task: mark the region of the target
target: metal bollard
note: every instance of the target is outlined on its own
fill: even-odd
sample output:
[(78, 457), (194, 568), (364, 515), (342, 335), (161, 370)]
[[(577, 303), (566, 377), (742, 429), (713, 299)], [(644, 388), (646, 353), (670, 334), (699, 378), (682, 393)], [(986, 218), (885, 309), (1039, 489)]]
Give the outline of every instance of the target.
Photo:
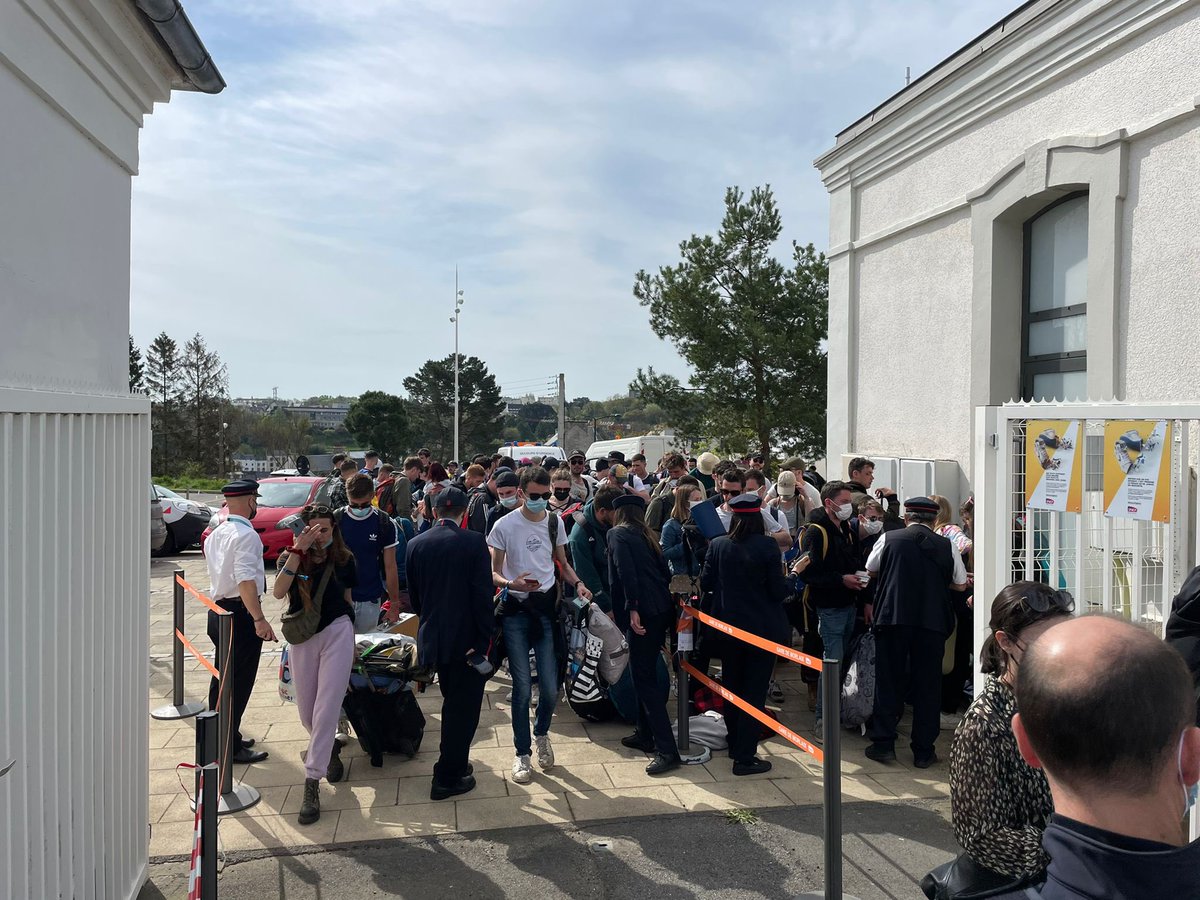
[(203, 806), (201, 816), (201, 900), (217, 900), (217, 884), (218, 840), (219, 768), (215, 762), (210, 762), (204, 766)]
[(240, 783), (235, 783), (233, 777), (233, 729), (232, 725), (233, 707), (234, 675), (232, 671), (231, 649), (233, 614), (228, 612), (219, 617), (216, 659), (220, 683), (218, 707), (218, 760), (221, 769), (220, 802), (218, 812), (222, 815), (241, 811), (257, 804), (262, 797), (253, 787)]
[(678, 650), (675, 655), (677, 677), (676, 681), (677, 697), (677, 740), (678, 750), (684, 763), (690, 765), (701, 765), (711, 760), (712, 754), (711, 748), (699, 744), (692, 746), (690, 739), (690, 725), (689, 721), (690, 705), (690, 676), (681, 664), (688, 659), (688, 651)]
[(824, 869), (826, 898), (842, 898), (842, 828), (840, 738), (840, 692), (841, 686), (840, 661), (835, 659), (822, 659), (822, 684), (824, 776)]
[[(218, 714), (214, 711), (206, 711), (196, 717), (196, 784), (194, 797), (200, 793), (199, 770), (211, 763), (216, 763), (218, 759)], [(193, 799), (193, 810), (196, 803)]]
[[(162, 720), (176, 720), (196, 716), (205, 709), (206, 703), (199, 701), (185, 701), (183, 680), (184, 672), (184, 646), (173, 631), (172, 636), (173, 651), (172, 656), (172, 703), (155, 709), (151, 713), (152, 718)], [(176, 568), (174, 572), (173, 617), (174, 629), (181, 634), (186, 634), (184, 620), (184, 589), (179, 580), (185, 574), (183, 568)]]

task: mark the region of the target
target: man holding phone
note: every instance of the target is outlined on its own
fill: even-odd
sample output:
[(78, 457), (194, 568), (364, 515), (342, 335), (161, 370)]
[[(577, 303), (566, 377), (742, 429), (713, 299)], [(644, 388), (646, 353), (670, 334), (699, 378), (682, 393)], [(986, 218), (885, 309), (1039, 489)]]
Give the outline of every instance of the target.
[(434, 665), (443, 700), (440, 756), (434, 767), (430, 796), (435, 801), (470, 792), (476, 785), (468, 755), (478, 724), (486, 680), (491, 668), (486, 659), (494, 627), (492, 578), (487, 547), (482, 535), (459, 526), (467, 505), (466, 495), (456, 487), (445, 488), (433, 499), (434, 527), (410, 540), (405, 554), (410, 602), (419, 619), (418, 649), (421, 662)]

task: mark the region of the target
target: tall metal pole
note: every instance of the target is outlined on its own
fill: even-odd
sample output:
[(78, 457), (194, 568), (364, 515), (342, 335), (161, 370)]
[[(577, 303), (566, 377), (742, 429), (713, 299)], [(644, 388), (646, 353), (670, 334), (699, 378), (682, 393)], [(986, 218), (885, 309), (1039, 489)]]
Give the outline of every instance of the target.
[(566, 420), (566, 407), (565, 374), (561, 373), (558, 376), (558, 433), (557, 444), (565, 453), (567, 447), (565, 434)]
[(460, 366), (459, 343), (459, 322), (464, 293), (458, 288), (458, 270), (456, 266), (455, 273), (455, 313), (453, 319), (455, 334), (454, 367), (454, 424), (453, 459), (459, 462), (460, 444), (460, 391), (459, 386)]

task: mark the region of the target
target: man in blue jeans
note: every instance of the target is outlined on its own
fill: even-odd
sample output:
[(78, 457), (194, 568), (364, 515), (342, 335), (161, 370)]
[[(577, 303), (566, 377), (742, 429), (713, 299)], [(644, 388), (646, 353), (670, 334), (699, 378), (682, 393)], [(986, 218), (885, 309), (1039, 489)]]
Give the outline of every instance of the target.
[[(808, 516), (801, 540), (801, 550), (808, 553), (812, 560), (803, 577), (808, 587), (806, 602), (816, 615), (826, 658), (841, 660), (855, 626), (857, 596), (863, 586), (856, 572), (861, 568), (861, 553), (857, 528), (851, 526), (855, 512), (851, 502), (851, 486), (842, 481), (829, 481), (821, 490), (822, 507), (814, 510)], [(823, 677), (818, 687), (814, 732), (819, 743), (822, 735), (823, 697), (821, 691)]]
[[(507, 599), (501, 610), (504, 640), (513, 684), (512, 714), (515, 755), (512, 772), (513, 782), (527, 785), (532, 779), (531, 753), (536, 743), (538, 764), (545, 771), (556, 763), (548, 732), (557, 700), (558, 662), (554, 639), (558, 598), (558, 576), (575, 588), (577, 596), (590, 601), (591, 593), (569, 564), (565, 555), (566, 533), (560, 517), (547, 511), (552, 492), (550, 474), (542, 467), (532, 466), (522, 469), (518, 494), (520, 509), (496, 521), (486, 540), (491, 549), (493, 582), (497, 588), (507, 589)], [(531, 647), (534, 653), (541, 690), (532, 742), (529, 725), (529, 707), (531, 696), (531, 673), (528, 661)]]

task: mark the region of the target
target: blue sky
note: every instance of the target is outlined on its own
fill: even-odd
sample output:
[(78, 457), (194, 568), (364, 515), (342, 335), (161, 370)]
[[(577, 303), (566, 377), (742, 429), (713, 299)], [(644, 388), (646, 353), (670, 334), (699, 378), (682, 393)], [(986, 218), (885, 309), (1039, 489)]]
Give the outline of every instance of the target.
[(784, 218), (784, 239), (827, 245), (827, 196), (811, 161), (832, 144), (836, 133), (903, 85), (905, 65), (917, 76), (1012, 10), (1017, 0), (864, 0), (860, 2), (606, 2), (478, 0), (190, 0), (185, 7), (230, 86), (219, 96), (180, 93), (147, 120), (133, 196), (132, 331), (143, 347), (162, 329), (181, 341), (199, 330), (226, 361), (234, 396), (352, 394), (375, 388), (401, 393), (401, 381), (427, 360), (452, 353), (454, 267), (465, 295), (459, 347), (484, 359), (508, 394), (541, 389), (557, 372), (566, 372), (568, 396), (606, 397), (625, 390), (638, 365), (687, 375), (674, 349), (654, 336), (630, 289), (637, 270), (676, 262), (681, 239), (718, 228), (726, 186), (772, 184)]

